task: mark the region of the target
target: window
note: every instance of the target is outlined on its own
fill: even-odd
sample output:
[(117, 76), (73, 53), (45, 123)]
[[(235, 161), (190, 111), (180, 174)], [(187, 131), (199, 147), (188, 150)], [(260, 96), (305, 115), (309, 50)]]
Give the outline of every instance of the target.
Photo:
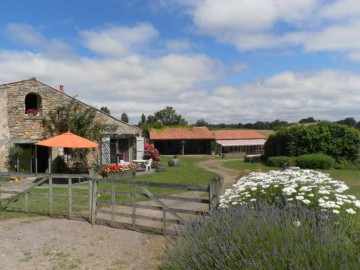
[(25, 114), (28, 114), (29, 109), (30, 110), (35, 110), (38, 114), (41, 110), (41, 98), (38, 94), (32, 93), (30, 93), (26, 95), (25, 100)]

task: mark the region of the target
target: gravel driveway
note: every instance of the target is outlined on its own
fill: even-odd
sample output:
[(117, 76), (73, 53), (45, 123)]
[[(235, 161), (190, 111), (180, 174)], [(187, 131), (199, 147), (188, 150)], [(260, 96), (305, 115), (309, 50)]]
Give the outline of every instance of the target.
[[(160, 257), (165, 245), (165, 237), (158, 235), (147, 234), (121, 229), (114, 229), (107, 226), (92, 225), (88, 222), (64, 219), (58, 219), (46, 217), (26, 217), (17, 219), (0, 220), (0, 270), (27, 269), (38, 270), (57, 269), (61, 270), (72, 269), (144, 269), (148, 270), (156, 269), (160, 262)], [(223, 176), (227, 187), (232, 184), (232, 177), (237, 172), (221, 167), (222, 160), (208, 160), (201, 163), (201, 167), (206, 168)]]

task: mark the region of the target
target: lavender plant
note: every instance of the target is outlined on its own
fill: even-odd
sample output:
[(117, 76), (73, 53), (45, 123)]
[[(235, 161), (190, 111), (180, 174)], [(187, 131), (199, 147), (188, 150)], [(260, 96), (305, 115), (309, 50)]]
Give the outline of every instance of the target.
[(277, 269), (360, 269), (360, 259), (358, 250), (347, 234), (346, 229), (331, 222), (333, 213), (320, 212), (306, 208), (301, 205), (293, 207), (290, 203), (278, 208), (275, 204), (271, 205), (264, 201), (259, 201), (241, 205), (233, 206), (213, 212), (209, 218), (187, 224), (184, 229), (178, 232), (177, 236), (169, 240), (161, 269)]

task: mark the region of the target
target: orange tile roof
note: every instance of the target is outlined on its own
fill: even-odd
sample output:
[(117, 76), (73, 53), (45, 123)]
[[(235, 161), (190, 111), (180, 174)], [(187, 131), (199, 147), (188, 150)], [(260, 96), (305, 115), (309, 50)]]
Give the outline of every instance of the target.
[(266, 136), (263, 135), (256, 131), (252, 130), (218, 130), (213, 132), (216, 140), (225, 140), (244, 139), (266, 139)]
[(155, 129), (151, 129), (149, 133), (150, 133), (150, 139), (153, 140), (171, 140), (192, 139), (214, 139), (213, 135), (207, 127), (173, 127), (175, 128)]

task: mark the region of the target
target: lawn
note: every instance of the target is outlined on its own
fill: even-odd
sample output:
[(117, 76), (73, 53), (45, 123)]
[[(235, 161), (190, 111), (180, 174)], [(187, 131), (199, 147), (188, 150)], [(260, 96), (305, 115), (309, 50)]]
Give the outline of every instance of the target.
[[(207, 185), (211, 178), (215, 176), (215, 174), (200, 168), (196, 165), (204, 158), (188, 157), (180, 157), (181, 163), (181, 167), (172, 167), (168, 166), (168, 162), (173, 156), (162, 156), (162, 164), (165, 165), (165, 172), (156, 172), (129, 177), (123, 179), (130, 180), (145, 181), (169, 183), (173, 183), (187, 185)], [(89, 202), (88, 197), (87, 182), (79, 184), (73, 184), (72, 194), (76, 196), (73, 200), (73, 211), (81, 211), (83, 207), (88, 207)], [(53, 209), (56, 213), (58, 211), (66, 213), (68, 200), (67, 195), (68, 194), (67, 185), (63, 187), (58, 186), (53, 188), (53, 197), (54, 195)], [(31, 208), (46, 212), (48, 208), (48, 196), (32, 196), (31, 198), (32, 204)], [(101, 201), (111, 201), (111, 183), (105, 182), (100, 182), (98, 188), (98, 189), (102, 191)], [(173, 190), (151, 187), (149, 190), (155, 194), (172, 194), (180, 191), (177, 190)], [(119, 192), (131, 193), (131, 185), (116, 185), (116, 191)], [(0, 219), (18, 216), (16, 212), (0, 211)], [(116, 195), (116, 201), (129, 201), (131, 197), (122, 195)], [(20, 198), (16, 203), (12, 204), (13, 207), (24, 207), (24, 198)], [(32, 191), (34, 195), (37, 193), (44, 193), (44, 187), (39, 187)], [(77, 187), (82, 188), (86, 189), (77, 189)]]
[(136, 176), (136, 180), (149, 180), (155, 182), (165, 182), (181, 184), (188, 185), (207, 185), (212, 177), (216, 176), (215, 174), (206, 170), (199, 168), (197, 165), (199, 162), (204, 160), (204, 158), (192, 157), (180, 157), (181, 163), (181, 167), (172, 167), (168, 166), (168, 161), (173, 157), (167, 156), (162, 156), (161, 162), (165, 167), (165, 171), (142, 175)]

